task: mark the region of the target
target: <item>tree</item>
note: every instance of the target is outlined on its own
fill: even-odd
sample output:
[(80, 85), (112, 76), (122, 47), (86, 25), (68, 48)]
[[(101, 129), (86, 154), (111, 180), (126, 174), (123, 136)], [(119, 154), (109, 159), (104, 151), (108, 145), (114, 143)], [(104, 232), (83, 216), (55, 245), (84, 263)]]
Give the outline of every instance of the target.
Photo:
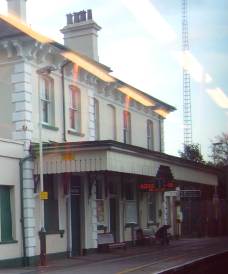
[(214, 164), (218, 166), (223, 166), (228, 165), (228, 133), (223, 133), (219, 136), (215, 137), (215, 140), (213, 140), (211, 145), (212, 155), (210, 156), (213, 160)]
[(188, 145), (184, 145), (183, 153), (182, 151), (179, 151), (179, 154), (181, 158), (193, 161), (199, 163), (204, 163), (203, 157), (200, 150), (200, 145), (198, 144), (186, 144)]

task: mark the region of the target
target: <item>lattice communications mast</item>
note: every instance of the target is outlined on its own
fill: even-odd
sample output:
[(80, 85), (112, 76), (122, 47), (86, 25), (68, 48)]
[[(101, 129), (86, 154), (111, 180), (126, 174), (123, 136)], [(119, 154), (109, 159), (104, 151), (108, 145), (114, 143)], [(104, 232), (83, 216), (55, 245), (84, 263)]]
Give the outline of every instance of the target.
[[(191, 84), (190, 75), (188, 71), (184, 68), (183, 69), (183, 114), (184, 134), (184, 144), (187, 145), (192, 143), (192, 121), (191, 102)], [(188, 0), (182, 0), (182, 49), (183, 53), (188, 52), (189, 50), (189, 45), (188, 24)]]

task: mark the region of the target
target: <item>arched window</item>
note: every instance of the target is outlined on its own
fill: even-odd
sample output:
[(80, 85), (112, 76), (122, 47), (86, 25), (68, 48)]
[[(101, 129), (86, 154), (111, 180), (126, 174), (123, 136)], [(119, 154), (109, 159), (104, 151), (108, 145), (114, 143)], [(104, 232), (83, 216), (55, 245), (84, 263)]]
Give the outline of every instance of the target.
[(69, 120), (70, 128), (76, 131), (76, 132), (80, 132), (81, 130), (81, 101), (80, 90), (78, 87), (74, 86), (70, 86), (70, 99), (69, 116)]
[(54, 81), (51, 77), (47, 76), (41, 76), (40, 81), (40, 90), (41, 110), (41, 116), (42, 123), (52, 125), (54, 124)]
[(95, 132), (95, 140), (99, 140), (100, 136), (99, 120), (99, 101), (96, 99), (94, 99), (94, 116)]
[(107, 125), (106, 123), (107, 129), (107, 139), (114, 140), (116, 140), (116, 110), (114, 106), (109, 104), (107, 106)]
[(123, 114), (123, 131), (124, 143), (129, 144), (131, 144), (131, 117), (130, 112), (126, 111), (124, 111)]
[(154, 139), (153, 126), (153, 122), (151, 120), (147, 120), (147, 147), (149, 150), (153, 150), (154, 148)]

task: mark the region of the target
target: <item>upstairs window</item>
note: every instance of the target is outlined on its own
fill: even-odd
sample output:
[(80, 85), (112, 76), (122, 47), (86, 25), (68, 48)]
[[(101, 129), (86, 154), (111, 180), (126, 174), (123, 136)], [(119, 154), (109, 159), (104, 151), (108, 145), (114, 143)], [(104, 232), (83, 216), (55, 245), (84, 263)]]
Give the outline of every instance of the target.
[(149, 150), (153, 150), (154, 148), (154, 138), (153, 134), (154, 136), (153, 129), (153, 122), (151, 120), (147, 120), (147, 147)]
[(114, 106), (109, 104), (107, 106), (107, 116), (108, 118), (106, 122), (107, 132), (107, 139), (110, 140), (116, 140), (116, 110)]
[(53, 79), (48, 76), (42, 76), (42, 77), (40, 80), (40, 87), (41, 91), (40, 93), (41, 99), (40, 97), (41, 103), (41, 115), (42, 123), (49, 124), (51, 124), (50, 125), (54, 123), (54, 83)]
[(80, 89), (75, 86), (70, 86), (70, 99), (69, 116), (70, 128), (76, 131), (76, 132), (80, 132), (81, 130), (81, 102)]
[(131, 117), (130, 112), (126, 111), (124, 111), (123, 114), (123, 131), (124, 143), (129, 144), (131, 143)]
[(95, 132), (95, 140), (99, 140), (100, 136), (99, 119), (99, 103), (97, 99), (94, 99), (94, 116)]
[(10, 187), (6, 186), (0, 186), (0, 242), (8, 242), (13, 240), (12, 231), (12, 218), (10, 196)]

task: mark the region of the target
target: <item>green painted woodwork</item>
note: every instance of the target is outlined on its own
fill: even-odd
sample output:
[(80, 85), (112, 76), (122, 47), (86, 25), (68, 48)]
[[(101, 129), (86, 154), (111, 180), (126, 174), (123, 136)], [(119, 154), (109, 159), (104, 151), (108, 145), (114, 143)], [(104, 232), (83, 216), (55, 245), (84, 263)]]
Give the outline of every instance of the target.
[(6, 186), (0, 186), (0, 211), (1, 229), (1, 242), (13, 241), (12, 234), (12, 219), (11, 212), (10, 193), (10, 187)]

